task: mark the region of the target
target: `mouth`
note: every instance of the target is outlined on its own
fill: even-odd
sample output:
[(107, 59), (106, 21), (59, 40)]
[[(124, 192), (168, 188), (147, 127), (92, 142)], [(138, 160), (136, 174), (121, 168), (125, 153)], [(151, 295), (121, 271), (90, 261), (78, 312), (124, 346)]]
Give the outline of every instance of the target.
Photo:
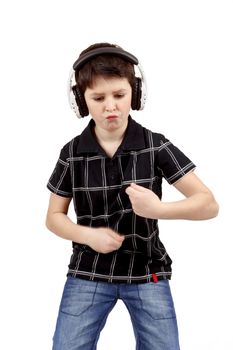
[(114, 120), (118, 118), (118, 116), (114, 115), (110, 115), (105, 119), (110, 120)]

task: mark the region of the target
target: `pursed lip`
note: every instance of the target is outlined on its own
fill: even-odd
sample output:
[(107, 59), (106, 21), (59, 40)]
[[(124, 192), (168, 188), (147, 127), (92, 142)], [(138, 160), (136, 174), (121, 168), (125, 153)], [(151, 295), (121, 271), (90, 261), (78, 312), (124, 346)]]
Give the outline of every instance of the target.
[(116, 115), (110, 115), (106, 117), (108, 118), (106, 119), (110, 120), (111, 119), (115, 119), (119, 117)]

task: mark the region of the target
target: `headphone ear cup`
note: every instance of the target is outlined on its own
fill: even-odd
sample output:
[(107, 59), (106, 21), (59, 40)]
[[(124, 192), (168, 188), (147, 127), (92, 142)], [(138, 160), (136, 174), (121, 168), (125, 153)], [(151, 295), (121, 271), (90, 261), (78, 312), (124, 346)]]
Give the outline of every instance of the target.
[(142, 89), (142, 85), (141, 78), (136, 77), (134, 87), (133, 85), (132, 92), (132, 97), (131, 106), (133, 110), (140, 110), (141, 106), (141, 101)]
[(79, 89), (77, 85), (76, 85), (72, 87), (73, 95), (74, 93), (76, 103), (79, 110), (80, 116), (83, 117), (87, 116), (89, 113), (87, 105), (85, 99), (83, 95)]

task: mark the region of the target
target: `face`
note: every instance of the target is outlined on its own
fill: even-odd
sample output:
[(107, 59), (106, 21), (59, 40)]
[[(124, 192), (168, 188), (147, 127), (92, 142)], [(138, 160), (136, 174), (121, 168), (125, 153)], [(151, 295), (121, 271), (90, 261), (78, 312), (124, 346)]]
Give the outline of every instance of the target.
[(118, 130), (124, 130), (127, 126), (128, 121), (128, 117), (131, 106), (132, 89), (127, 79), (125, 78), (109, 78), (97, 77), (92, 88), (87, 88), (84, 94), (87, 106), (91, 115), (94, 120), (96, 125), (96, 129), (101, 131), (105, 130), (110, 132)]

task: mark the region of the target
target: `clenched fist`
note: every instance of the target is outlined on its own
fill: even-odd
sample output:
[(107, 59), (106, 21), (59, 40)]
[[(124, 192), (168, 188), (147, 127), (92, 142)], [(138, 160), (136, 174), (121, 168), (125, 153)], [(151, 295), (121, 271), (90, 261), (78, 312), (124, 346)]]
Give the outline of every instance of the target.
[(134, 183), (130, 183), (132, 184), (125, 190), (128, 195), (132, 205), (133, 211), (138, 215), (146, 218), (155, 219), (159, 218), (160, 213), (163, 205), (161, 201), (157, 195), (152, 191), (148, 189), (138, 185)]
[(121, 246), (123, 242), (125, 237), (121, 235), (109, 228), (103, 227), (99, 227), (101, 228), (94, 228), (92, 229), (87, 242), (90, 247), (97, 252), (106, 254), (114, 251), (119, 249)]

